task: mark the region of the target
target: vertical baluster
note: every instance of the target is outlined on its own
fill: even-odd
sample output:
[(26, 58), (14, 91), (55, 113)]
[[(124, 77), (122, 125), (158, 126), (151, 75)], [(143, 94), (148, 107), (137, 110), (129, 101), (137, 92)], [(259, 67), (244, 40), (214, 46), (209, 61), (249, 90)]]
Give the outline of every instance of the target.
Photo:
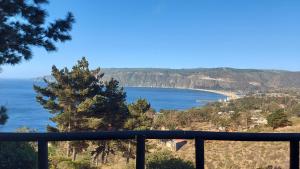
[(299, 141), (290, 141), (290, 169), (299, 169)]
[(43, 140), (39, 140), (38, 143), (38, 168), (41, 169), (48, 169), (48, 145), (47, 141)]
[(196, 164), (196, 169), (204, 169), (204, 140), (201, 138), (196, 137), (195, 140), (195, 146), (196, 160), (195, 158)]
[(137, 137), (136, 141), (137, 139), (136, 155), (136, 169), (145, 169), (145, 137), (143, 136), (137, 136)]

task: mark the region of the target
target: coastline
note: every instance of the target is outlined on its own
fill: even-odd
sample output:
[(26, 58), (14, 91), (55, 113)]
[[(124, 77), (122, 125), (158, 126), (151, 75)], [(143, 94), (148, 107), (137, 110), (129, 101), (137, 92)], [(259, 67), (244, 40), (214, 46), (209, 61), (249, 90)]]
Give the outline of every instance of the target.
[(195, 88), (176, 87), (164, 87), (148, 86), (122, 86), (125, 87), (131, 87), (144, 88), (142, 87), (149, 88), (162, 88), (175, 89), (179, 89), (194, 90), (208, 92), (222, 95), (227, 97), (229, 101), (230, 100), (233, 100), (241, 98), (241, 96), (237, 94), (238, 93), (232, 91), (218, 90), (209, 89)]
[(209, 92), (223, 95), (227, 97), (231, 100), (234, 100), (240, 98), (237, 94), (237, 93), (229, 91), (217, 90), (200, 89), (192, 89), (190, 90), (195, 90)]
[[(142, 87), (149, 88), (160, 88), (177, 89), (181, 89), (192, 90), (208, 92), (213, 93), (219, 94), (225, 96), (230, 100), (234, 100), (242, 97), (240, 96), (235, 92), (222, 90), (205, 89), (199, 88), (193, 88), (177, 87), (164, 87), (148, 86), (122, 86), (125, 87), (131, 87), (144, 88)], [(10, 79), (9, 80), (29, 80), (35, 82), (40, 82), (41, 79)], [(1, 79), (0, 77), (0, 80), (6, 80), (8, 79)]]
[(220, 90), (203, 89), (197, 88), (192, 88), (176, 87), (161, 87), (145, 86), (123, 86), (126, 87), (131, 87), (144, 88), (142, 87), (147, 88), (159, 88), (176, 89), (183, 89), (190, 90), (201, 91), (213, 93), (220, 94), (225, 96), (230, 100), (234, 100), (240, 98), (236, 92)]

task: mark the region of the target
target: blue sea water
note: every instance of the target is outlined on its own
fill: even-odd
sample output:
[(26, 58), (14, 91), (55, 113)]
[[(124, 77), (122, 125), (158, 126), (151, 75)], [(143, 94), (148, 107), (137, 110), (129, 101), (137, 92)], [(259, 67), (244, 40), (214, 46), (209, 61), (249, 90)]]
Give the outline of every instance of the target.
[[(52, 116), (38, 104), (35, 99), (35, 93), (32, 87), (35, 81), (31, 80), (22, 80), (0, 79), (0, 105), (4, 105), (8, 110), (9, 119), (8, 119), (7, 123), (3, 126), (0, 125), (0, 132), (12, 132), (17, 130), (15, 129), (26, 126), (30, 128), (35, 129), (41, 132), (45, 131), (47, 124), (51, 124), (53, 125), (49, 119)], [(127, 102), (130, 103), (140, 98), (146, 98), (151, 104), (154, 109), (158, 111), (161, 109), (175, 109), (182, 110), (205, 105), (209, 101), (215, 101), (219, 99), (224, 99), (225, 96), (218, 94), (207, 92), (193, 90), (183, 89), (157, 88), (133, 87), (126, 87), (125, 90), (127, 94)]]

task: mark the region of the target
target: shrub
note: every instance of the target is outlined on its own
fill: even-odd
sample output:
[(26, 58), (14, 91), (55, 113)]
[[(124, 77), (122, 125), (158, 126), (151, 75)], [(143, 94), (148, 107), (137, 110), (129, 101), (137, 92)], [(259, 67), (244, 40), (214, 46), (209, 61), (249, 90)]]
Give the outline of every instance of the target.
[(21, 169), (25, 168), (32, 169), (36, 169), (37, 167), (37, 154), (33, 146), (26, 142), (0, 142), (0, 168), (11, 169)]
[(147, 161), (146, 168), (149, 169), (194, 169), (194, 165), (189, 161), (185, 161), (179, 158), (174, 157), (169, 151), (161, 151), (163, 152), (158, 152), (151, 154), (147, 157)]
[(57, 168), (62, 169), (95, 169), (95, 168), (90, 166), (89, 162), (85, 161), (78, 161), (64, 160), (66, 161), (62, 161), (58, 163)]
[(272, 127), (274, 128), (272, 129), (280, 128), (278, 127), (283, 127), (291, 125), (291, 123), (288, 119), (286, 114), (281, 110), (279, 110), (271, 114), (267, 117), (268, 125)]

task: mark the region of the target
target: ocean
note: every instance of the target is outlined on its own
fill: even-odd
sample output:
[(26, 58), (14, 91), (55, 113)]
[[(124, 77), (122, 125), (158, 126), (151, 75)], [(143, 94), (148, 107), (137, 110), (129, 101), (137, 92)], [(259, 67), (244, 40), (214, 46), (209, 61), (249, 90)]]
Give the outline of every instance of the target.
[[(2, 126), (0, 124), (0, 132), (13, 132), (17, 129), (22, 127), (26, 127), (37, 130), (39, 132), (45, 131), (47, 124), (54, 124), (48, 119), (52, 116), (38, 103), (34, 100), (36, 95), (32, 87), (35, 81), (31, 80), (24, 80), (0, 79), (0, 105), (4, 105), (8, 110), (8, 114), (9, 118), (6, 124)], [(140, 98), (144, 98), (148, 100), (153, 108), (157, 111), (164, 109), (170, 109), (183, 110), (195, 107), (199, 107), (204, 105), (211, 101), (216, 101), (220, 99), (225, 99), (226, 96), (214, 93), (195, 90), (185, 89), (159, 88), (135, 87), (126, 87), (125, 90), (127, 94), (127, 103), (131, 103)]]

